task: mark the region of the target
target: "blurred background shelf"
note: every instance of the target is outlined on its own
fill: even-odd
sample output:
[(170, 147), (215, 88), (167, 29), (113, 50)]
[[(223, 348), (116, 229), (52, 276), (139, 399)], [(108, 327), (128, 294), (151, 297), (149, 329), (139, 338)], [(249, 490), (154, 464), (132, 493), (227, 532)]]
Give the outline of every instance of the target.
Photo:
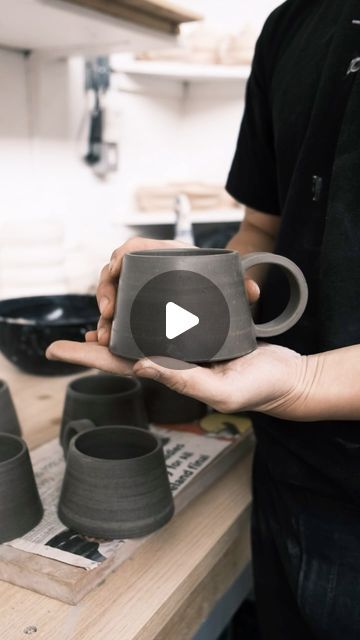
[(250, 65), (229, 66), (223, 65), (197, 64), (173, 62), (166, 62), (127, 60), (122, 61), (119, 56), (112, 56), (112, 67), (115, 73), (123, 73), (139, 77), (143, 76), (177, 80), (182, 82), (223, 81), (246, 80), (250, 73)]
[(201, 16), (187, 9), (183, 9), (166, 0), (80, 0), (9, 0), (1, 0), (0, 46), (26, 51), (38, 51), (49, 56), (56, 55), (85, 54), (97, 52), (103, 53), (113, 51), (135, 51), (149, 47), (176, 46), (178, 30), (181, 23), (200, 19)]
[[(161, 212), (141, 212), (130, 214), (123, 218), (116, 219), (116, 223), (128, 226), (173, 225), (176, 220), (175, 213), (171, 212), (159, 211)], [(216, 210), (212, 211), (194, 212), (191, 215), (191, 222), (194, 224), (217, 224), (242, 221), (244, 216), (244, 210), (241, 208), (234, 208), (230, 209)]]

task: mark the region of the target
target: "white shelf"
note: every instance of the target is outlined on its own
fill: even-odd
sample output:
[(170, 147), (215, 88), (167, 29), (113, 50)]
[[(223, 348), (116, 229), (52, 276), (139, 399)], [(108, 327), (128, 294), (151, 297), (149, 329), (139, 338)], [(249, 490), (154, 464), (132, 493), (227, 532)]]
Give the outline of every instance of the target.
[[(165, 212), (139, 212), (130, 214), (125, 218), (118, 218), (114, 220), (115, 224), (127, 226), (170, 225), (175, 224), (176, 217), (174, 212)], [(210, 210), (202, 212), (197, 212), (192, 214), (191, 219), (192, 223), (197, 224), (211, 224), (233, 222), (241, 222), (244, 217), (244, 212), (243, 208), (231, 208), (220, 210)]]
[(120, 56), (114, 56), (114, 64), (112, 65), (115, 73), (123, 73), (136, 76), (149, 76), (186, 82), (197, 81), (223, 81), (246, 80), (250, 73), (250, 65), (234, 66), (212, 65), (171, 62), (160, 62), (129, 60), (119, 61)]

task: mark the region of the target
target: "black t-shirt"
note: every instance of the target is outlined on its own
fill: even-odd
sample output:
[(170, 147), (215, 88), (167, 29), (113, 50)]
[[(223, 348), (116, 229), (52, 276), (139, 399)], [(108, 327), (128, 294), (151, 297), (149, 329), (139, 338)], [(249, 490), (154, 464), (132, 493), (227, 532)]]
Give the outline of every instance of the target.
[[(303, 318), (293, 329), (271, 341), (308, 354), (360, 343), (360, 188), (360, 85), (360, 66), (356, 60), (360, 55), (360, 8), (358, 0), (288, 0), (270, 15), (258, 40), (247, 90), (245, 110), (233, 163), (228, 177), (227, 190), (240, 202), (260, 211), (281, 216), (281, 225), (275, 252), (293, 259), (303, 271), (309, 285), (309, 302)], [(360, 421), (294, 423), (255, 413), (254, 419), (258, 445), (265, 454), (271, 472), (279, 479), (312, 488), (360, 506)], [(287, 286), (283, 277), (276, 268), (270, 270), (262, 291), (258, 320), (265, 321), (278, 314), (287, 302)]]

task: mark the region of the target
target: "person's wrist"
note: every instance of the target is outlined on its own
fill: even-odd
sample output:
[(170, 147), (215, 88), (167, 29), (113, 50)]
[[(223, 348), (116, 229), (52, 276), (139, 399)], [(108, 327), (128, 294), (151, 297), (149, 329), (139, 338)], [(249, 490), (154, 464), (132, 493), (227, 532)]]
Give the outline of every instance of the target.
[(319, 387), (321, 378), (322, 362), (321, 353), (309, 356), (305, 355), (298, 355), (298, 357), (289, 359), (278, 384), (280, 392), (274, 401), (266, 404), (259, 409), (262, 412), (277, 417), (294, 421), (307, 421), (316, 420), (317, 410), (318, 412), (317, 399), (319, 395)]

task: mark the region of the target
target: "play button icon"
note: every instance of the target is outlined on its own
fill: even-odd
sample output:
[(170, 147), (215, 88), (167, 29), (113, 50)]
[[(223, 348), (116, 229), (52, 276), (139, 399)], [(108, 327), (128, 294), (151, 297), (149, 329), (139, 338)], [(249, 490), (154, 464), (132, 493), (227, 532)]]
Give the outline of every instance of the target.
[(228, 306), (222, 292), (210, 279), (189, 270), (173, 270), (154, 275), (135, 295), (131, 307), (129, 332), (125, 325), (122, 330), (122, 335), (129, 346), (120, 353), (124, 357), (133, 357), (134, 349), (138, 350), (138, 358), (146, 356), (166, 359), (166, 366), (172, 368), (185, 368), (179, 363), (172, 363), (169, 359), (184, 361), (191, 367), (193, 363), (210, 362), (221, 348), (229, 333), (230, 319)]
[(171, 340), (188, 331), (199, 324), (199, 317), (173, 302), (168, 302), (166, 305), (166, 337)]

